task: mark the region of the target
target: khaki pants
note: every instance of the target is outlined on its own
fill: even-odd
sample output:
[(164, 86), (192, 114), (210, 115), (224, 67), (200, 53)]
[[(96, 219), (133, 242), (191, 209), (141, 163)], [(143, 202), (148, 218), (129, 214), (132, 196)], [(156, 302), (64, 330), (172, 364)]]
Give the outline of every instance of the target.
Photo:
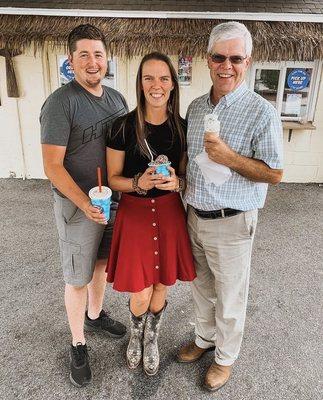
[(188, 226), (196, 268), (197, 278), (191, 283), (194, 304), (196, 344), (203, 349), (216, 345), (215, 360), (218, 364), (227, 366), (232, 365), (238, 356), (242, 340), (245, 321), (248, 293), (252, 245), (256, 227), (258, 210), (253, 210), (241, 213), (231, 217), (212, 219), (204, 219), (197, 216), (191, 206), (188, 206)]

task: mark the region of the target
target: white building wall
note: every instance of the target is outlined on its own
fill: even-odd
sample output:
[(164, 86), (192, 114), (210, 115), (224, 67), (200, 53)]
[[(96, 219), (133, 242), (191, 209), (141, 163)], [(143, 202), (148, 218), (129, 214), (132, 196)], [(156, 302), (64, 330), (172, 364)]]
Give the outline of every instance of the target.
[(314, 125), (316, 126), (316, 130), (306, 131), (293, 131), (292, 137), (290, 142), (288, 142), (288, 132), (284, 132), (284, 143), (285, 165), (283, 180), (286, 182), (323, 182), (323, 72), (322, 72), (316, 109), (314, 117)]
[(18, 114), (18, 100), (7, 97), (7, 90), (5, 78), (5, 59), (0, 56), (0, 103), (1, 101), (0, 110), (0, 177), (16, 177), (20, 178), (24, 176), (24, 166), (20, 136), (20, 132)]
[(17, 60), (18, 67), (16, 71), (19, 87), (21, 91), (21, 96), (18, 102), (19, 108), (19, 117), (22, 130), (22, 138), (25, 158), (26, 178), (44, 178), (42, 163), (40, 140), (39, 112), (45, 97), (43, 74), (42, 60), (39, 54), (35, 57), (32, 51), (28, 55), (20, 56)]
[(35, 57), (31, 48), (28, 53), (14, 58), (14, 62), (20, 95), (20, 99), (9, 98), (7, 97), (5, 73), (5, 62), (4, 58), (0, 57), (0, 75), (1, 95), (0, 118), (1, 139), (0, 152), (0, 177), (5, 177), (14, 176), (20, 178), (44, 178), (41, 161), (41, 156), (39, 134), (39, 124), (38, 120), (40, 108), (45, 97), (44, 88), (42, 63), (39, 53)]
[[(14, 58), (19, 87), (22, 96), (18, 99), (9, 99), (6, 94), (5, 73), (5, 59), (0, 56), (0, 94), (1, 98), (0, 115), (0, 177), (7, 177), (11, 176), (33, 178), (44, 178), (41, 156), (41, 147), (39, 143), (39, 113), (41, 106), (49, 93), (59, 87), (57, 60), (57, 54), (64, 54), (64, 50), (49, 51), (45, 49), (43, 54), (34, 55), (32, 50), (26, 54)], [(283, 182), (323, 182), (323, 113), (319, 111), (323, 109), (323, 79), (321, 79), (319, 94), (314, 122), (317, 129), (313, 131), (293, 131), (291, 141), (288, 143), (288, 131), (284, 131), (284, 145), (285, 165)], [(192, 86), (181, 87), (181, 115), (185, 116), (188, 105), (195, 98), (205, 93), (210, 89), (211, 83), (207, 66), (205, 60), (194, 57), (192, 68)], [(130, 60), (117, 59), (117, 88), (127, 99), (130, 110), (136, 106), (135, 92), (135, 84), (136, 76), (141, 57), (136, 57)], [(177, 57), (173, 56), (172, 60), (177, 71)]]

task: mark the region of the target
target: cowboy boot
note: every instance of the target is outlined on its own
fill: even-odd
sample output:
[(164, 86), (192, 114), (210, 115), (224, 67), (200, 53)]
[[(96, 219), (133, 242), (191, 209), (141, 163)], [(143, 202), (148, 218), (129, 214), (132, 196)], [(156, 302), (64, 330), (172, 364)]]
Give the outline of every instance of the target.
[(156, 314), (148, 311), (145, 328), (144, 335), (144, 345), (143, 362), (144, 370), (147, 375), (151, 376), (155, 375), (158, 371), (159, 367), (159, 356), (158, 343), (157, 343), (161, 322), (164, 311), (166, 307), (167, 303), (165, 303), (163, 309)]
[(143, 335), (147, 314), (147, 312), (137, 317), (130, 311), (130, 338), (127, 349), (126, 356), (127, 360), (127, 364), (130, 369), (135, 369), (140, 363), (142, 356), (142, 349)]

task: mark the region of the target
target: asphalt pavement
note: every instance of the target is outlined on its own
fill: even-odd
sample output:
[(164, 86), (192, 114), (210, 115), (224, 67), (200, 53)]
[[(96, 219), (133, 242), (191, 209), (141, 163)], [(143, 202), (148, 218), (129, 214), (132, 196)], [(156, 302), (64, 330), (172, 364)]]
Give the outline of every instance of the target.
[[(219, 392), (209, 393), (202, 388), (203, 377), (212, 361), (212, 353), (208, 354), (196, 363), (188, 365), (178, 364), (174, 358), (180, 346), (193, 338), (192, 313), (192, 302), (189, 285), (180, 283), (171, 288), (168, 307), (160, 337), (161, 367), (157, 377), (148, 377), (140, 370), (133, 372), (128, 369), (124, 360), (128, 336), (118, 340), (91, 333), (87, 335), (94, 378), (91, 385), (80, 389), (73, 387), (68, 380), (68, 352), (70, 336), (65, 313), (63, 297), (64, 287), (59, 259), (57, 235), (53, 217), (51, 192), (47, 181), (37, 180), (0, 179), (0, 309), (1, 313), (0, 336), (0, 399), (49, 400), (72, 399), (89, 400), (110, 399), (115, 400), (138, 399), (171, 400), (175, 399), (268, 400), (317, 400), (321, 398), (318, 384), (322, 366), (320, 354), (322, 339), (320, 278), (322, 274), (323, 189), (316, 184), (283, 184), (270, 188), (265, 207), (260, 213), (253, 253), (248, 308), (244, 339), (239, 358), (234, 367), (232, 378)], [(127, 295), (115, 292), (109, 287), (106, 293), (105, 307), (115, 317), (128, 326)]]

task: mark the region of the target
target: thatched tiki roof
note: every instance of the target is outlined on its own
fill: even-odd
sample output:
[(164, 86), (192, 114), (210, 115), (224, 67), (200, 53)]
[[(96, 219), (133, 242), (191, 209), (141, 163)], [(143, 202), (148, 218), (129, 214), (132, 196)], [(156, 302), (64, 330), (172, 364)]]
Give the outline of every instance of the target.
[(15, 97), (15, 98), (19, 97), (19, 91), (16, 77), (12, 58), (20, 54), (20, 52), (16, 50), (9, 50), (6, 48), (2, 48), (4, 49), (0, 49), (0, 56), (6, 57), (5, 58), (6, 69), (7, 85), (7, 91), (8, 97)]
[[(97, 26), (105, 33), (110, 52), (115, 55), (128, 57), (145, 54), (153, 50), (158, 50), (170, 54), (204, 55), (207, 47), (208, 37), (213, 26), (224, 21), (220, 20), (174, 19), (146, 19), (102, 18), (65, 17), (0, 15), (0, 48), (14, 49), (23, 51), (33, 43), (36, 49), (42, 47), (47, 40), (52, 46), (65, 45), (67, 36), (71, 29), (81, 23), (91, 23)], [(308, 61), (316, 59), (323, 59), (323, 24), (318, 23), (242, 21), (250, 30), (254, 40), (254, 49), (253, 56), (255, 60), (263, 61), (274, 60), (297, 60)]]

